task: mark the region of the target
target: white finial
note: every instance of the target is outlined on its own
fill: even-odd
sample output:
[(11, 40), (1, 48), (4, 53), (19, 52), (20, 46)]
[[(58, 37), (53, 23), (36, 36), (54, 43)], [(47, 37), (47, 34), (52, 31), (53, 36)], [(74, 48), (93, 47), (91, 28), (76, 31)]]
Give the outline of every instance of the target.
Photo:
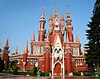
[(45, 14), (44, 16), (44, 7), (42, 7), (42, 14), (41, 18), (44, 18)]

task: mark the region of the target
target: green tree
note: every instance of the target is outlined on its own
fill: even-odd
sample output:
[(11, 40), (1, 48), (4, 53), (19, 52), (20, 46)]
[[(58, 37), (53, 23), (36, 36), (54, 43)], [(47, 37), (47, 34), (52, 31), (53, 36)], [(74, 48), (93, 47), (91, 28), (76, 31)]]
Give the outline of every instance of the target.
[(3, 59), (2, 61), (0, 57), (0, 72), (3, 71), (4, 67), (4, 62)]
[(19, 67), (15, 65), (12, 66), (13, 74), (17, 74), (17, 73), (19, 69)]
[(10, 63), (10, 68), (11, 68), (17, 64), (19, 62), (16, 60), (12, 60), (14, 61), (9, 61)]
[(17, 74), (17, 73), (19, 69), (19, 67), (15, 65), (19, 62), (16, 60), (12, 60), (14, 61), (9, 61), (10, 63), (10, 68), (13, 72), (13, 74)]
[(34, 65), (33, 70), (33, 75), (36, 76), (37, 75), (38, 67), (35, 67)]
[(88, 45), (89, 49), (88, 50), (88, 54), (86, 54), (86, 61), (90, 69), (90, 71), (93, 71), (96, 66), (97, 70), (98, 70), (99, 65), (100, 61), (99, 63), (100, 59), (100, 0), (96, 0), (93, 11), (93, 16), (92, 14), (91, 20), (88, 24), (87, 26), (90, 28), (86, 31), (87, 35), (86, 33), (87, 38), (89, 41), (87, 45)]

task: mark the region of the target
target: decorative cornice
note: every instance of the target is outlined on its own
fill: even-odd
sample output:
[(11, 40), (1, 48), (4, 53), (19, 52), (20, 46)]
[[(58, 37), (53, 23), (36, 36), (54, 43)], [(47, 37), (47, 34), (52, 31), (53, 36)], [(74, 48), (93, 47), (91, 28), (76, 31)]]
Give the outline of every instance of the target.
[(43, 32), (45, 34), (46, 33), (46, 29), (40, 29), (39, 28), (38, 33)]
[(5, 54), (9, 54), (10, 52), (10, 50), (2, 50), (2, 53)]

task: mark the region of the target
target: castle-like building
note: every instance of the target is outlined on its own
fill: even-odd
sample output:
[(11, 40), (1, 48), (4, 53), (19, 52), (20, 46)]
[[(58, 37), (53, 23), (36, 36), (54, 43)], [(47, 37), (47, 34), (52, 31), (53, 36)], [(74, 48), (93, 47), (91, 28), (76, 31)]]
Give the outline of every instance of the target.
[[(17, 66), (19, 66), (21, 71), (30, 70), (32, 70), (34, 66), (40, 68), (41, 72), (47, 72), (51, 71), (52, 73), (52, 75), (65, 75), (65, 71), (67, 71), (69, 75), (71, 72), (80, 71), (86, 71), (87, 69), (85, 59), (85, 57), (81, 50), (81, 45), (80, 41), (78, 37), (78, 34), (76, 34), (76, 41), (74, 41), (73, 31), (73, 27), (71, 22), (72, 22), (69, 11), (67, 11), (65, 20), (63, 15), (62, 15), (60, 20), (58, 19), (58, 15), (56, 9), (54, 11), (54, 16), (53, 18), (51, 13), (50, 16), (48, 26), (48, 30), (46, 33), (45, 25), (46, 21), (44, 13), (44, 10), (42, 10), (42, 14), (40, 20), (40, 26), (38, 32), (38, 41), (35, 41), (35, 36), (34, 32), (32, 35), (31, 42), (30, 47), (31, 45), (30, 52), (28, 49), (28, 42), (26, 42), (26, 47), (25, 45), (24, 53), (22, 54), (18, 54), (18, 47), (16, 50), (15, 54), (10, 56), (7, 54), (11, 51), (9, 51), (8, 38), (5, 45), (2, 51), (1, 59), (4, 60), (5, 64), (5, 68), (9, 67), (8, 66), (8, 60), (18, 60)], [(64, 40), (64, 35), (66, 35), (66, 37)]]

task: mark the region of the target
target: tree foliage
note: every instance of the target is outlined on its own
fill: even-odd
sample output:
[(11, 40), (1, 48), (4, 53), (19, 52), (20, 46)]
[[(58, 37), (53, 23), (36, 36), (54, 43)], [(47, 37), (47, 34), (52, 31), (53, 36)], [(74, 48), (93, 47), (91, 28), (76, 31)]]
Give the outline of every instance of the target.
[(17, 64), (19, 62), (16, 60), (12, 60), (14, 61), (10, 61), (10, 68), (11, 68)]
[(36, 76), (37, 75), (38, 67), (35, 67), (34, 65), (33, 70), (33, 75)]
[(19, 67), (15, 65), (19, 62), (16, 60), (12, 60), (14, 61), (10, 61), (10, 67), (13, 72), (13, 74), (17, 74), (17, 73), (19, 69)]
[(89, 22), (87, 26), (90, 28), (86, 31), (87, 35), (86, 33), (87, 38), (89, 41), (87, 45), (88, 45), (89, 49), (88, 50), (88, 54), (86, 56), (86, 60), (89, 67), (98, 67), (100, 62), (99, 63), (100, 59), (100, 0), (96, 0), (93, 11), (93, 14), (91, 18), (91, 22)]
[(0, 59), (0, 72), (3, 71), (4, 67), (4, 61)]

